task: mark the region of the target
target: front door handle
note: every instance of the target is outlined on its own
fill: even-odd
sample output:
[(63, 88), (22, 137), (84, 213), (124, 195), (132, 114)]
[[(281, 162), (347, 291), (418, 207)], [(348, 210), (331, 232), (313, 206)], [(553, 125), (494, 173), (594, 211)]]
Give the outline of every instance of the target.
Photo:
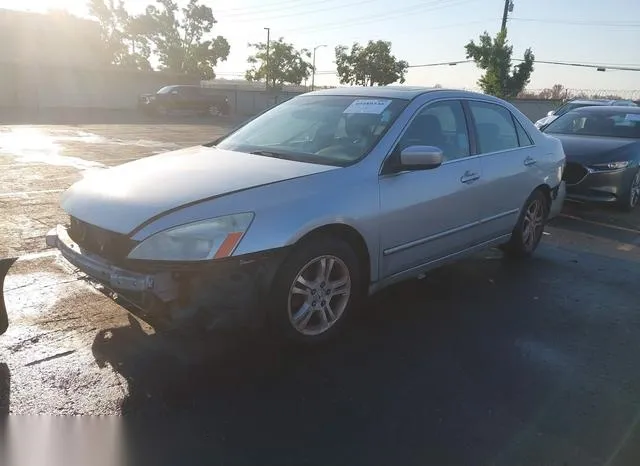
[(480, 175), (477, 173), (469, 171), (466, 171), (462, 177), (461, 176), (460, 181), (463, 183), (468, 184), (472, 183), (480, 178)]
[(526, 159), (525, 157), (524, 164), (526, 166), (531, 166), (536, 164), (537, 162), (537, 160), (529, 156)]

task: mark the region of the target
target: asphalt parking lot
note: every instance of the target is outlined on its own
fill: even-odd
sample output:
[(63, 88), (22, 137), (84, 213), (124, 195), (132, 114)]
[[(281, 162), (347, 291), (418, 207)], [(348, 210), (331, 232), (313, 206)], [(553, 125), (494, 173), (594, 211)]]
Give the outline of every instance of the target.
[(284, 348), (259, 335), (225, 334), (197, 340), (166, 334), (126, 310), (64, 264), (56, 254), (44, 248), (44, 233), (65, 219), (57, 203), (61, 192), (86, 173), (164, 151), (208, 141), (228, 131), (229, 123), (209, 122), (167, 122), (17, 125), (0, 127), (0, 257), (22, 257), (5, 281), (5, 291), (11, 322), (8, 332), (0, 338), (0, 414), (116, 414), (163, 417), (154, 429), (181, 426), (175, 437), (186, 465), (205, 443), (216, 464), (281, 464), (598, 465), (631, 465), (640, 462), (640, 211), (628, 215), (609, 209), (567, 204), (562, 216), (550, 225), (536, 257), (526, 264), (508, 263), (495, 250), (431, 273), (424, 280), (408, 282), (383, 291), (369, 302), (346, 337), (315, 351)]

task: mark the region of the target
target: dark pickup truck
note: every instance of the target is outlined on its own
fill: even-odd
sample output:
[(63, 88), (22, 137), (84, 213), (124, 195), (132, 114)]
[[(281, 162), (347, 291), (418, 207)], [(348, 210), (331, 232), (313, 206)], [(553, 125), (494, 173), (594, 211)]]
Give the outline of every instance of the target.
[(163, 115), (176, 111), (183, 112), (195, 112), (204, 115), (211, 115), (216, 116), (229, 114), (229, 103), (227, 97), (223, 95), (215, 94), (213, 90), (195, 85), (170, 85), (162, 88), (153, 94), (143, 94), (139, 96), (138, 103), (138, 107), (145, 112)]

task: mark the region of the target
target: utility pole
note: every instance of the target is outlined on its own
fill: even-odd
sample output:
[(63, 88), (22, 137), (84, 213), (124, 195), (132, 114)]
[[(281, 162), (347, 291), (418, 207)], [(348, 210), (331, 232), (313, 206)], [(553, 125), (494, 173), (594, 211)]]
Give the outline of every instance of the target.
[(268, 91), (269, 87), (269, 60), (270, 38), (270, 28), (268, 27), (263, 28), (267, 31), (267, 35), (266, 54), (266, 70), (265, 74), (266, 80), (266, 88)]
[(315, 88), (315, 81), (316, 61), (316, 51), (317, 49), (322, 47), (326, 47), (326, 45), (319, 45), (315, 47), (314, 46), (313, 52), (312, 69), (312, 73), (311, 90), (313, 91)]
[(508, 13), (513, 11), (514, 6), (513, 1), (514, 0), (505, 0), (504, 10), (503, 13), (501, 31), (505, 31), (507, 22)]

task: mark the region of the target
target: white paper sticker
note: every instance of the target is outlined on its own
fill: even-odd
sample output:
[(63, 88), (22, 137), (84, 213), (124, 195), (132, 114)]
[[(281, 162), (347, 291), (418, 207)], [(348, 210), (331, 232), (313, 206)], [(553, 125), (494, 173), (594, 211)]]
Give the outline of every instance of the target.
[(640, 113), (635, 113), (633, 114), (626, 114), (625, 120), (630, 121), (635, 121), (633, 122), (640, 121)]
[(353, 102), (344, 110), (343, 114), (352, 114), (356, 113), (363, 114), (381, 114), (391, 102), (391, 100), (367, 99), (358, 99)]

